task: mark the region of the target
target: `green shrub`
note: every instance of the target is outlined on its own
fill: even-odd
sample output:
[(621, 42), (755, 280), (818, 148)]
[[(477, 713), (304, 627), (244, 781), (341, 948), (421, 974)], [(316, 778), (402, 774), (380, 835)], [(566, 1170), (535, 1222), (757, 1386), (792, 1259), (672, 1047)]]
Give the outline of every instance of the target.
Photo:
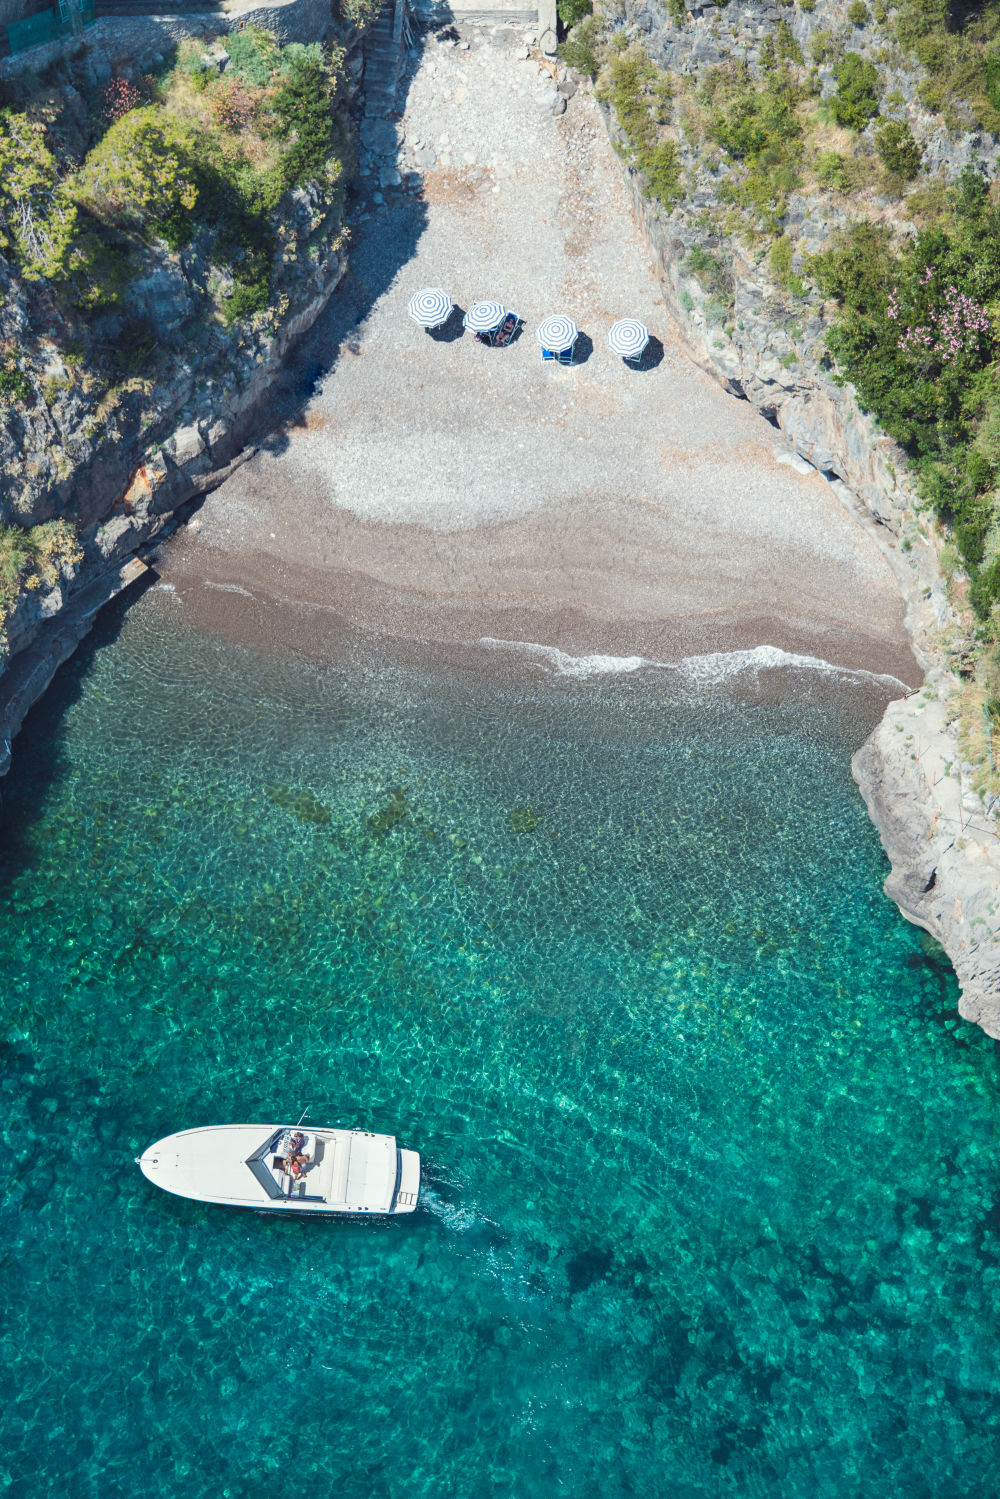
[(852, 0), (846, 12), (848, 20), (853, 27), (859, 28), (864, 26), (869, 18), (869, 13), (864, 0)]
[(803, 12), (810, 13), (814, 11), (816, 7), (816, 0), (799, 0), (799, 7)]
[(269, 304), (271, 295), (271, 281), (269, 271), (265, 270), (251, 279), (237, 281), (232, 295), (226, 299), (224, 306), (224, 316), (227, 326), (231, 326), (237, 322), (258, 312), (265, 310)]
[(0, 525), (0, 624), (22, 588), (50, 587), (57, 583), (63, 566), (71, 566), (80, 561), (82, 554), (73, 526), (64, 518), (28, 528), (11, 525)]
[(837, 247), (814, 259), (812, 269), (823, 290), (841, 303), (841, 316), (827, 339), (844, 378), (852, 382), (863, 405), (876, 414), (883, 428), (909, 452), (921, 490), (951, 527), (975, 588), (976, 607), (985, 616), (998, 597), (996, 576), (986, 552), (986, 539), (996, 518), (991, 497), (1000, 474), (1000, 395), (994, 371), (1000, 349), (986, 310), (1000, 295), (1000, 211), (979, 193), (975, 173), (953, 191), (953, 204), (966, 203), (952, 231), (927, 230), (895, 252), (888, 229), (870, 224), (856, 224)]
[(592, 0), (557, 0), (557, 12), (559, 20), (567, 31), (593, 12)]
[(279, 65), (279, 46), (273, 34), (259, 27), (249, 26), (243, 30), (231, 33), (224, 39), (224, 45), (230, 57), (230, 72), (256, 87), (266, 87), (270, 82)]
[(769, 254), (769, 263), (771, 271), (780, 286), (794, 295), (801, 297), (807, 294), (808, 289), (793, 269), (793, 248), (787, 236), (781, 235), (772, 244)]
[(181, 44), (178, 50), (176, 67), (193, 81), (197, 79), (202, 79), (202, 88), (207, 81), (209, 64), (206, 62), (204, 45), (192, 38), (186, 38)]
[(25, 279), (32, 281), (65, 276), (77, 227), (77, 209), (61, 179), (55, 155), (47, 148), (44, 124), (10, 109), (0, 110), (0, 248), (15, 256)]
[(645, 150), (640, 150), (637, 155), (637, 163), (645, 179), (647, 193), (669, 211), (682, 196), (680, 155), (676, 144), (672, 141), (663, 141)]
[(294, 58), (283, 67), (283, 80), (274, 97), (273, 108), (282, 138), (290, 142), (283, 163), (283, 182), (288, 189), (320, 175), (332, 150), (332, 90), (329, 72), (322, 60), (309, 57)]
[(780, 18), (775, 29), (777, 56), (779, 60), (798, 66), (804, 65), (804, 56), (800, 45), (795, 37), (787, 20)]
[(339, 0), (339, 10), (341, 19), (354, 28), (357, 32), (364, 33), (376, 19), (383, 6), (383, 0)]
[(684, 269), (695, 275), (703, 287), (715, 300), (730, 308), (733, 304), (734, 294), (732, 275), (722, 259), (708, 251), (702, 245), (695, 245), (688, 254), (684, 263)]
[(778, 143), (797, 140), (802, 131), (793, 111), (797, 96), (794, 88), (786, 87), (786, 79), (770, 80), (762, 87), (756, 86), (746, 69), (729, 69), (709, 96), (714, 107), (709, 119), (709, 135), (735, 160), (754, 159)]
[(912, 135), (908, 124), (898, 121), (887, 121), (875, 131), (875, 142), (878, 155), (888, 170), (907, 180), (913, 180), (919, 172), (922, 156), (921, 148)]
[(626, 138), (631, 159), (643, 178), (647, 194), (656, 199), (668, 210), (682, 196), (680, 158), (676, 143), (661, 138), (660, 127), (663, 99), (658, 70), (640, 46), (632, 46), (610, 59), (608, 80), (600, 88), (600, 98), (612, 106)]
[(76, 182), (76, 192), (98, 217), (115, 222), (146, 224), (174, 236), (197, 201), (197, 192), (188, 160), (190, 138), (170, 115), (153, 105), (133, 110), (111, 125), (102, 140), (88, 155)]
[(0, 353), (0, 399), (9, 402), (25, 403), (31, 399), (33, 391), (30, 381), (19, 366), (17, 355), (13, 348), (8, 347)]
[(810, 46), (810, 55), (813, 62), (818, 66), (830, 61), (836, 56), (838, 48), (832, 31), (827, 28), (821, 28), (814, 33)]
[(880, 85), (877, 69), (872, 62), (855, 53), (848, 53), (835, 65), (834, 74), (837, 84), (837, 91), (832, 102), (834, 116), (838, 124), (858, 130), (863, 129), (869, 120), (878, 114)]
[(988, 102), (994, 110), (1000, 112), (1000, 53), (985, 57), (983, 65), (983, 81)]
[(835, 150), (824, 150), (817, 155), (815, 163), (816, 178), (819, 185), (837, 191), (844, 191), (848, 189), (848, 177), (845, 158)]
[(589, 16), (575, 26), (558, 49), (558, 55), (565, 65), (582, 74), (593, 77), (598, 73), (599, 61), (597, 50), (599, 35), (599, 25), (596, 17)]
[(708, 133), (734, 162), (742, 164), (744, 174), (731, 176), (717, 189), (720, 199), (739, 205), (772, 232), (778, 232), (778, 221), (785, 210), (788, 194), (797, 187), (799, 176), (801, 126), (795, 111), (804, 90), (785, 69), (775, 69), (758, 85), (744, 66), (734, 65), (713, 70), (704, 83), (700, 96), (708, 109)]

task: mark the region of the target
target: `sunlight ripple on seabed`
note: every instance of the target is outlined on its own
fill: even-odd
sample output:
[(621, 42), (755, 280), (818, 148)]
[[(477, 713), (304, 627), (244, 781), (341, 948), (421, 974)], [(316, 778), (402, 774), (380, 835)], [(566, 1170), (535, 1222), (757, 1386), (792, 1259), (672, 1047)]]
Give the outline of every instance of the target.
[[(387, 666), (339, 672), (258, 655), (194, 635), (146, 602), (100, 627), (27, 724), (3, 795), (0, 900), (6, 1106), (4, 1480), (13, 1499), (45, 1494), (292, 1499), (334, 1491), (344, 1499), (634, 1496), (912, 1499), (994, 1492), (998, 1476), (997, 1049), (958, 1018), (951, 969), (880, 893), (886, 865), (847, 766), (871, 719), (841, 711), (858, 686), (812, 672), (836, 697), (742, 702), (708, 684), (669, 693), (679, 670), (567, 671), (542, 647), (520, 686), (494, 687)], [(327, 1121), (384, 1130), (421, 1151), (426, 1184), (420, 1211), (378, 1223), (288, 1222), (206, 1208), (155, 1190), (132, 1165), (141, 1148), (177, 1128), (226, 1120), (296, 1118), (308, 1104)]]

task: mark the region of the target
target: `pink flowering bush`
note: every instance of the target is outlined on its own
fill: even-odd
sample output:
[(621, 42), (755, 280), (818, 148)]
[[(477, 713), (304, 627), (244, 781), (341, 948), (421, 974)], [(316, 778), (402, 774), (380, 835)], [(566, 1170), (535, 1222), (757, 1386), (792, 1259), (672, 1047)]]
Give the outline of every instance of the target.
[[(950, 363), (964, 354), (972, 354), (978, 359), (982, 351), (981, 340), (990, 333), (989, 317), (986, 309), (953, 285), (949, 284), (937, 302), (926, 307), (923, 314), (928, 321), (920, 322), (915, 307), (904, 309), (899, 302), (899, 287), (894, 287), (888, 297), (886, 318), (899, 326), (898, 348), (925, 366), (938, 359), (944, 364)], [(928, 264), (919, 280), (920, 290), (932, 288), (936, 268)]]
[(115, 78), (111, 82), (105, 92), (102, 117), (112, 123), (121, 119), (141, 102), (141, 91), (131, 82), (123, 78)]
[(839, 378), (851, 381), (863, 406), (876, 414), (884, 430), (907, 450), (922, 494), (951, 527), (970, 580), (969, 599), (983, 620), (1000, 601), (1000, 562), (989, 542), (1000, 509), (995, 498), (1000, 491), (1000, 324), (1000, 203), (995, 203), (988, 179), (969, 167), (951, 192), (952, 223), (948, 232), (936, 228), (899, 241), (885, 225), (861, 222), (812, 264), (813, 273), (825, 292), (840, 304), (840, 316), (826, 338)]

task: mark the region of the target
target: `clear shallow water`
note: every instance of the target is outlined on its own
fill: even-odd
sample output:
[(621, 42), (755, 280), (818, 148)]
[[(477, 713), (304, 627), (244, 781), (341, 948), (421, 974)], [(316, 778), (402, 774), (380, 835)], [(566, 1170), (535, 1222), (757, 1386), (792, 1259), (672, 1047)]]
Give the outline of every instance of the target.
[[(515, 696), (388, 672), (318, 673), (182, 634), (161, 594), (102, 628), (21, 737), (3, 794), (0, 959), (4, 976), (3, 1431), (0, 1472), (10, 1495), (365, 1499), (369, 1496), (765, 1496), (798, 1499), (989, 1494), (999, 1479), (997, 1048), (956, 1016), (953, 978), (882, 896), (883, 857), (848, 774), (849, 749), (865, 727), (844, 705), (743, 706), (706, 694), (667, 701), (655, 673), (595, 682), (539, 680)], [(424, 1154), (425, 1204), (411, 1221), (381, 1225), (276, 1223), (179, 1202), (144, 1183), (131, 1158), (158, 1135), (200, 1122), (295, 1116), (309, 1104), (318, 1119), (393, 1131)]]

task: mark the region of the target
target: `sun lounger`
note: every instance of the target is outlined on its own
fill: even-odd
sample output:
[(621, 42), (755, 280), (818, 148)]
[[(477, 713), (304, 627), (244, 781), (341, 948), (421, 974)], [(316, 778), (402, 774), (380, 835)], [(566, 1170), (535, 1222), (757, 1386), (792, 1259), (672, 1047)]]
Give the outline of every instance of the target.
[(493, 330), (477, 332), (475, 336), (476, 340), (488, 346), (500, 348), (509, 346), (522, 320), (515, 313), (507, 313), (503, 321)]
[(551, 351), (542, 347), (541, 356), (543, 361), (550, 361), (557, 362), (564, 365), (572, 365), (574, 361), (575, 339), (574, 342), (569, 348), (562, 351)]

